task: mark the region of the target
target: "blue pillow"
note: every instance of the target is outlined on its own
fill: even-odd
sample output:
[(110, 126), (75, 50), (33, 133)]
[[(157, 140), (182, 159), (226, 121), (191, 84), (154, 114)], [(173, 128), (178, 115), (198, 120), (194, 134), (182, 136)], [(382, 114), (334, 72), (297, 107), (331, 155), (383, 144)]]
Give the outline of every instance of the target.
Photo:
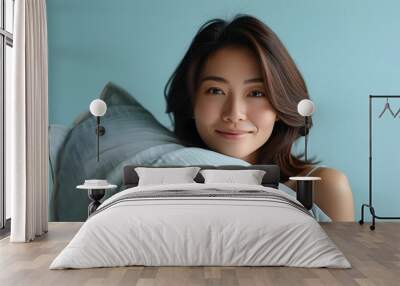
[(59, 124), (51, 124), (48, 129), (49, 145), (49, 165), (51, 174), (52, 182), (54, 182), (55, 170), (56, 167), (58, 163), (58, 156), (59, 152), (62, 147), (66, 137), (70, 129), (70, 128), (67, 127)]
[[(82, 221), (86, 219), (89, 200), (86, 191), (76, 189), (76, 186), (83, 183), (85, 179), (98, 178), (105, 178), (109, 172), (121, 162), (129, 157), (141, 159), (147, 163), (151, 163), (162, 155), (162, 151), (155, 148), (161, 144), (168, 145), (168, 149), (176, 150), (181, 147), (172, 132), (159, 123), (144, 107), (125, 91), (111, 83), (107, 83), (99, 97), (105, 101), (108, 107), (107, 111), (101, 122), (106, 131), (104, 135), (100, 137), (100, 162), (97, 162), (96, 144), (97, 138), (95, 133), (96, 123), (96, 118), (87, 111), (81, 114), (76, 120), (66, 136), (63, 145), (59, 150), (54, 177), (53, 194), (50, 201), (50, 207), (53, 211), (50, 215), (50, 220), (71, 221)], [(145, 159), (139, 155), (147, 149), (152, 149)], [(122, 177), (122, 167), (119, 173)]]
[[(53, 191), (50, 197), (50, 221), (84, 221), (87, 217), (87, 208), (89, 201), (86, 190), (76, 190), (76, 186), (82, 184), (85, 179), (106, 179), (111, 183), (122, 186), (122, 179), (123, 167), (128, 164), (161, 165), (167, 165), (178, 164), (182, 165), (203, 164), (211, 164), (220, 165), (227, 164), (248, 165), (247, 162), (211, 151), (198, 148), (185, 148), (176, 137), (174, 133), (158, 122), (153, 115), (128, 93), (112, 83), (108, 83), (104, 88), (100, 96), (108, 106), (106, 114), (101, 118), (101, 125), (105, 127), (106, 132), (100, 139), (100, 162), (97, 162), (96, 143), (97, 138), (95, 133), (96, 119), (89, 111), (83, 113), (75, 120), (73, 125), (66, 135), (63, 144), (59, 149), (57, 156), (53, 154), (57, 162), (54, 172), (54, 178)], [(118, 189), (112, 191), (108, 191), (104, 199), (119, 191)]]

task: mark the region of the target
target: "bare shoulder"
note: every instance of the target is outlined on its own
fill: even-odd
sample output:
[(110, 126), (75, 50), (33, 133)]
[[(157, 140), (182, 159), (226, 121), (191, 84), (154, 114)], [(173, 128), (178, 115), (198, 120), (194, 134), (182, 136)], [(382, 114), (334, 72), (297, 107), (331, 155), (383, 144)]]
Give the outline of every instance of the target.
[(312, 175), (317, 175), (322, 176), (327, 179), (346, 179), (347, 181), (347, 176), (341, 171), (337, 169), (326, 167), (319, 167), (319, 168), (314, 171), (313, 171)]
[(320, 167), (313, 172), (312, 175), (315, 176), (321, 177), (322, 181), (326, 184), (333, 185), (337, 187), (339, 189), (350, 189), (350, 186), (349, 181), (346, 175), (341, 171), (337, 169), (326, 167)]
[[(308, 173), (316, 166), (308, 166), (305, 170), (296, 176), (305, 176), (307, 173), (310, 176), (314, 176), (321, 177), (322, 180), (317, 184), (317, 188), (319, 184), (324, 186), (324, 188), (328, 187), (331, 189), (335, 189), (343, 191), (351, 191), (350, 184), (348, 179), (346, 175), (341, 171), (337, 169), (326, 167), (319, 167), (310, 174)], [(288, 180), (284, 184), (293, 189), (296, 190), (296, 185), (295, 181)]]
[[(326, 167), (319, 167), (314, 170), (315, 166), (306, 166), (308, 167), (296, 176), (305, 176), (305, 175), (321, 177), (322, 180), (315, 182), (314, 188), (315, 202), (333, 221), (354, 221), (354, 205), (352, 192), (348, 178), (343, 172), (337, 169)], [(295, 181), (290, 180), (284, 183), (289, 187), (296, 191), (297, 187)], [(309, 173), (312, 169), (313, 171)]]
[[(308, 175), (309, 176), (318, 176), (322, 178), (324, 180), (334, 180), (334, 181), (338, 180), (347, 181), (347, 178), (345, 174), (339, 170), (333, 168), (325, 167), (319, 167), (313, 171), (311, 170), (315, 168), (316, 167), (312, 165), (308, 165), (303, 171), (296, 175), (297, 176), (304, 176)], [(285, 184), (288, 183), (293, 183), (293, 182), (289, 180), (289, 181), (285, 182)], [(312, 171), (312, 172), (310, 175), (310, 171)]]
[(315, 200), (319, 207), (334, 221), (354, 221), (354, 204), (352, 192), (348, 178), (342, 171), (333, 168), (321, 167), (313, 171), (313, 176), (319, 176), (322, 180), (317, 182), (315, 186)]

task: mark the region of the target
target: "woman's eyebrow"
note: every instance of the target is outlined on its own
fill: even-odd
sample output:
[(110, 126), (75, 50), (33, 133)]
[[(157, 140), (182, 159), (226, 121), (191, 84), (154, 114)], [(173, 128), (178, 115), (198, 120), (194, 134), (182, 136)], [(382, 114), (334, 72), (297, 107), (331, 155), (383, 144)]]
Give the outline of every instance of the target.
[(225, 79), (225, 78), (217, 76), (207, 76), (203, 78), (202, 78), (201, 82), (207, 81), (207, 80), (220, 82), (227, 83), (229, 82)]
[[(220, 82), (225, 83), (229, 83), (225, 78), (217, 76), (206, 76), (200, 81), (202, 82), (207, 81), (207, 80)], [(263, 83), (263, 79), (261, 78), (252, 78), (244, 81), (245, 84), (252, 83), (259, 83), (259, 82)]]
[(263, 83), (263, 79), (261, 78), (254, 78), (250, 79), (244, 81), (245, 84), (250, 83)]

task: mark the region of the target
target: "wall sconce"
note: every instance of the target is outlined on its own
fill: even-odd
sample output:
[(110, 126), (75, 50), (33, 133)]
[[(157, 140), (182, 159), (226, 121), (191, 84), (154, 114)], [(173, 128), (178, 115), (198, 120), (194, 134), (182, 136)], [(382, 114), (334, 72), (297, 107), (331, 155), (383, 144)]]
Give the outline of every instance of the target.
[(107, 107), (106, 103), (103, 100), (99, 99), (95, 99), (90, 103), (90, 107), (89, 107), (91, 114), (97, 118), (97, 124), (95, 132), (97, 136), (97, 162), (99, 162), (99, 136), (103, 136), (105, 133), (105, 129), (104, 127), (100, 125), (100, 117), (101, 117), (106, 113)]
[(309, 117), (313, 114), (315, 110), (315, 106), (313, 102), (311, 100), (307, 99), (303, 99), (298, 103), (297, 110), (300, 115), (304, 117), (304, 124), (305, 144), (305, 162), (307, 163), (307, 151), (308, 133)]

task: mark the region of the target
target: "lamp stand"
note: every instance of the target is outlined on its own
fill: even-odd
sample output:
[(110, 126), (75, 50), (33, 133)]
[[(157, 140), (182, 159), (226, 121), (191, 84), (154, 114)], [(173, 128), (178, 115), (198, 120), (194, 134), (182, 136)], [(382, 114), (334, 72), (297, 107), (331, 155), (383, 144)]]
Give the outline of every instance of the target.
[(104, 127), (100, 125), (100, 116), (96, 116), (97, 122), (96, 130), (97, 140), (97, 162), (99, 162), (99, 136), (103, 136), (105, 133), (105, 129)]
[(307, 152), (308, 136), (308, 116), (303, 117), (305, 118), (305, 125), (304, 129), (305, 133), (305, 163), (309, 162), (308, 161), (307, 156)]

